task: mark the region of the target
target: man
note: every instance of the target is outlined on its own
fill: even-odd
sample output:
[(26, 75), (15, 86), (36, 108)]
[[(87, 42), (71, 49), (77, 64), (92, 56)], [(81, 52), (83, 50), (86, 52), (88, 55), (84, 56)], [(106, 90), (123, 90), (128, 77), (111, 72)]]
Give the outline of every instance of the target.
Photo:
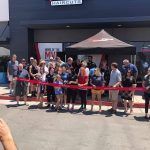
[(124, 76), (127, 74), (128, 70), (130, 70), (135, 78), (137, 78), (138, 74), (138, 70), (136, 66), (135, 65), (130, 63), (129, 60), (125, 59), (124, 61), (123, 59), (122, 73), (123, 77)]
[(24, 69), (27, 70), (29, 70), (29, 65), (27, 64), (25, 59), (23, 58), (21, 61), (22, 64)]
[[(111, 68), (112, 70), (110, 76), (109, 86), (112, 87), (119, 87), (120, 83), (121, 85), (122, 78), (121, 73), (118, 69), (118, 64), (114, 62), (114, 63), (111, 64)], [(119, 90), (110, 90), (109, 92), (109, 96), (112, 101), (112, 108), (109, 110), (113, 113), (116, 113), (118, 101), (118, 98)]]
[(96, 65), (93, 61), (93, 57), (92, 56), (88, 56), (88, 59), (87, 66), (89, 69), (96, 68)]
[(14, 94), (15, 86), (15, 82), (13, 82), (13, 78), (14, 72), (18, 69), (18, 65), (17, 56), (14, 54), (13, 53), (11, 60), (8, 62), (7, 67), (7, 75), (9, 83), (10, 93), (10, 95), (13, 95)]
[(61, 67), (65, 65), (65, 64), (61, 59), (60, 57), (56, 57), (56, 63), (58, 63)]
[[(24, 81), (16, 81), (16, 89), (15, 93), (17, 104), (18, 106), (19, 104), (20, 97), (22, 97), (22, 95), (25, 103), (26, 105), (27, 99), (27, 91), (28, 83)], [(19, 78), (28, 79), (29, 78), (29, 74), (27, 70), (23, 69), (23, 65), (21, 64), (19, 64), (18, 69), (14, 74), (14, 76), (16, 79)]]
[(73, 68), (73, 59), (74, 58), (70, 57), (67, 59), (66, 68)]
[(149, 119), (148, 112), (150, 97), (150, 68), (148, 68), (148, 72), (147, 75), (145, 75), (143, 83), (143, 87), (145, 88), (144, 96), (145, 100), (145, 118), (148, 119)]

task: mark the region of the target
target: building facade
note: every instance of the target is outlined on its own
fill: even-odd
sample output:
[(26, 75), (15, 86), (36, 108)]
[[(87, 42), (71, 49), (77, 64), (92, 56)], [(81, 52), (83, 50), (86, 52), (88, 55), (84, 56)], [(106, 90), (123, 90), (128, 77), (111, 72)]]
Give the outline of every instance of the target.
[[(68, 43), (74, 43), (79, 42), (95, 34), (103, 28), (107, 31), (112, 35), (124, 41), (132, 44), (137, 47), (137, 52), (141, 52), (142, 47), (146, 48), (146, 51), (149, 51), (150, 39), (150, 10), (149, 8), (150, 4), (150, 0), (117, 0), (113, 1), (107, 0), (82, 0), (82, 4), (51, 6), (52, 0), (28, 0), (24, 1), (16, 0), (9, 0), (10, 12), (10, 33), (11, 39), (10, 41), (11, 53), (16, 53), (20, 59), (23, 57), (27, 59), (31, 56), (36, 56), (35, 43), (61, 43), (64, 45)], [(112, 55), (111, 57), (111, 61), (116, 60), (116, 57)], [(60, 0), (55, 0), (55, 2), (60, 2)], [(140, 55), (137, 57), (141, 57)]]

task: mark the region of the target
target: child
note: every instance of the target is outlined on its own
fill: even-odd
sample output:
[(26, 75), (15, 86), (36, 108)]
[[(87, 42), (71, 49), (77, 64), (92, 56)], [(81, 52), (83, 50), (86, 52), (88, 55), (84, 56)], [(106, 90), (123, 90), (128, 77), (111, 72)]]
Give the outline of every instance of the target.
[[(55, 92), (56, 98), (57, 100), (55, 109), (56, 109), (58, 112), (60, 108), (61, 110), (61, 105), (63, 98), (63, 91), (61, 87), (55, 87)], [(59, 84), (62, 85), (63, 83), (63, 82), (60, 75), (56, 75), (56, 78), (54, 82), (55, 84)]]

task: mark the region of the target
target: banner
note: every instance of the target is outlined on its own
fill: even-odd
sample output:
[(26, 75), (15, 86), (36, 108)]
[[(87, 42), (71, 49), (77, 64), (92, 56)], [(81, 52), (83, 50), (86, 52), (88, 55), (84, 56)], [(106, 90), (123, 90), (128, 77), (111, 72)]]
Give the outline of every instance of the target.
[(62, 52), (62, 46), (63, 48), (62, 43), (38, 43), (38, 48), (37, 46), (39, 53), (40, 57), (42, 60), (49, 61), (52, 56), (54, 59), (57, 57), (57, 52)]
[(17, 81), (30, 82), (28, 83), (43, 85), (47, 86), (60, 87), (66, 88), (77, 89), (85, 89), (83, 90), (87, 89), (85, 90), (90, 89), (88, 90), (92, 89), (101, 90), (112, 90), (127, 91), (143, 91), (144, 93), (145, 89), (142, 87), (134, 87), (136, 88), (130, 87), (97, 87), (95, 88), (91, 86), (80, 86), (76, 85), (62, 84), (49, 83), (40, 81), (38, 80), (32, 80), (21, 78), (17, 78)]

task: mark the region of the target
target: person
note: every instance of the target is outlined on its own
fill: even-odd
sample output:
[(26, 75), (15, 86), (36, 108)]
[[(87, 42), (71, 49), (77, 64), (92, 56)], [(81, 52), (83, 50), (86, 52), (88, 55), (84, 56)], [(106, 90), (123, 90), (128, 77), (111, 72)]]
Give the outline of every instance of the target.
[[(124, 101), (125, 113), (127, 113), (128, 109), (127, 105), (127, 101), (129, 101), (130, 111), (129, 115), (130, 114), (133, 112), (133, 102), (132, 98), (133, 100), (134, 91), (124, 91), (121, 97)], [(127, 73), (127, 74), (123, 80), (122, 82), (122, 86), (125, 87), (131, 87), (135, 88), (136, 86), (136, 81), (133, 75), (132, 74), (132, 73), (129, 69)]]
[[(72, 99), (72, 104), (71, 111), (75, 110), (74, 109), (74, 106), (76, 98), (77, 93), (77, 89), (73, 89), (69, 88), (67, 90), (67, 96), (68, 110), (70, 110), (70, 106), (71, 102)], [(69, 68), (68, 69), (68, 85), (77, 85), (77, 75), (73, 69)]]
[(76, 74), (80, 73), (79, 72), (80, 66), (81, 68), (81, 63), (80, 59), (78, 59), (73, 63), (73, 67), (74, 69)]
[[(27, 91), (28, 83), (24, 81), (16, 81), (16, 88), (15, 93), (17, 104), (18, 106), (19, 104), (20, 97), (24, 96), (23, 97), (25, 104), (26, 106), (27, 104), (26, 105), (27, 99)], [(14, 76), (16, 79), (19, 78), (25, 79), (29, 79), (29, 74), (27, 70), (23, 69), (23, 64), (19, 64), (18, 69), (19, 70), (15, 71)]]
[(130, 63), (128, 59), (124, 59), (126, 60), (123, 60), (122, 70), (122, 74), (123, 78), (127, 73), (129, 69), (130, 70), (134, 77), (137, 79), (138, 74), (138, 70), (136, 66), (134, 64)]
[[(118, 64), (115, 62), (111, 64), (111, 68), (112, 70), (110, 76), (109, 86), (112, 87), (119, 87), (121, 84), (122, 78), (121, 73), (118, 69)], [(119, 90), (110, 90), (109, 93), (109, 97), (112, 101), (112, 108), (110, 109), (111, 113), (116, 113), (117, 111), (118, 98)]]
[[(81, 66), (82, 67), (84, 67), (86, 72), (86, 74), (88, 77), (90, 72), (88, 67), (87, 66), (87, 62), (86, 61), (82, 61)], [(79, 70), (79, 75), (80, 73), (80, 68)]]
[(65, 62), (62, 61), (60, 57), (56, 57), (56, 63), (60, 63), (58, 64), (62, 67), (63, 66), (65, 66)]
[(4, 149), (5, 150), (17, 150), (17, 147), (14, 140), (10, 130), (6, 122), (2, 119), (0, 119), (0, 140)]
[(14, 72), (17, 71), (19, 62), (17, 60), (17, 56), (14, 54), (13, 54), (11, 59), (7, 64), (7, 75), (9, 83), (10, 93), (10, 95), (13, 95), (15, 91), (15, 81), (13, 79)]
[(87, 89), (85, 89), (82, 87), (88, 85), (88, 81), (89, 81), (88, 77), (86, 73), (86, 69), (83, 67), (81, 67), (80, 70), (80, 72), (78, 76), (78, 86), (82, 88), (79, 89), (79, 95), (81, 99), (81, 106), (79, 110), (84, 111), (86, 111), (86, 107), (87, 101), (86, 103), (87, 95)]
[(145, 118), (148, 119), (149, 119), (148, 112), (149, 107), (150, 95), (150, 68), (149, 66), (147, 75), (144, 76), (143, 85), (143, 86), (145, 89), (144, 95), (145, 101)]
[(56, 63), (55, 62), (53, 57), (50, 57), (50, 60), (48, 64), (48, 68), (55, 68)]
[[(65, 66), (62, 66), (64, 67), (60, 67), (62, 68), (62, 72), (60, 74), (61, 78), (63, 82), (63, 84), (67, 84), (68, 82), (68, 73)], [(67, 99), (67, 88), (63, 88), (63, 95), (64, 105), (66, 105)]]
[(67, 59), (66, 68), (73, 68), (73, 59), (74, 58), (70, 57)]
[[(30, 62), (32, 63), (29, 68), (30, 79), (32, 80), (36, 80), (37, 78), (37, 76), (39, 72), (39, 68), (37, 64), (37, 60), (35, 58), (34, 60)], [(36, 84), (32, 84), (31, 82), (30, 86), (31, 84), (31, 97), (36, 97)]]
[(23, 69), (27, 70), (28, 71), (29, 70), (29, 66), (27, 64), (25, 59), (23, 58), (21, 61), (22, 66), (23, 64)]
[[(55, 99), (55, 94), (54, 87), (53, 86), (49, 86), (48, 84), (47, 89), (47, 96), (48, 106), (46, 107), (50, 107), (52, 110), (56, 107), (54, 107)], [(53, 83), (54, 81), (54, 76), (55, 78), (54, 73), (54, 68), (49, 68), (49, 72), (46, 76), (46, 82), (49, 83)], [(52, 107), (51, 105), (52, 103)]]
[(95, 63), (93, 61), (93, 56), (88, 56), (88, 59), (87, 66), (89, 69), (89, 70), (93, 68), (96, 68), (97, 67)]
[[(41, 60), (39, 66), (39, 73), (37, 75), (38, 80), (44, 82), (46, 81), (47, 70), (46, 66), (45, 68), (46, 62), (43, 60)], [(43, 106), (43, 97), (46, 92), (46, 86), (44, 85), (38, 85), (38, 86), (37, 90), (38, 88), (37, 93), (37, 100), (41, 102), (38, 104), (39, 109), (40, 108), (44, 107)]]
[(93, 88), (91, 91), (92, 95), (91, 110), (92, 112), (93, 110), (93, 102), (96, 98), (96, 96), (99, 102), (99, 112), (101, 112), (101, 108), (102, 104), (101, 99), (101, 95), (105, 92), (102, 90), (96, 89), (96, 88), (104, 86), (105, 82), (104, 84), (104, 78), (102, 74), (101, 73), (99, 68), (96, 68), (94, 72), (94, 74), (91, 78), (91, 79), (90, 83)]
[[(63, 89), (60, 87), (55, 86), (55, 93), (57, 101), (56, 104), (55, 110), (58, 111), (62, 109), (63, 93)], [(63, 83), (63, 82), (60, 75), (58, 74), (57, 74), (55, 79), (54, 82), (56, 84), (62, 85)]]

